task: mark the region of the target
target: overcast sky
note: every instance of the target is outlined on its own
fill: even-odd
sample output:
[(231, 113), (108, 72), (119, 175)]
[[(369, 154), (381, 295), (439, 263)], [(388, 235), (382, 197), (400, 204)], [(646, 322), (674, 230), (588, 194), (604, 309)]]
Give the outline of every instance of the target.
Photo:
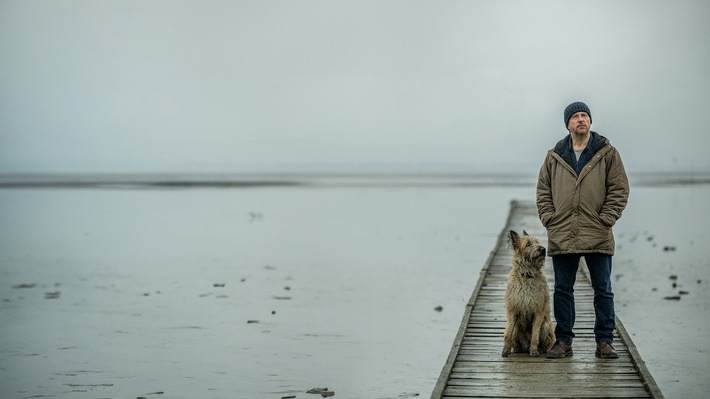
[(710, 1), (312, 1), (54, 1), (0, 0), (0, 172), (96, 172), (235, 171), (304, 165), (397, 165), (427, 167), (447, 162), (469, 168), (539, 168), (546, 151), (567, 133), (561, 116), (567, 103), (580, 100), (591, 106), (593, 127), (617, 146), (629, 170), (710, 170), (710, 128), (707, 121), (710, 105)]

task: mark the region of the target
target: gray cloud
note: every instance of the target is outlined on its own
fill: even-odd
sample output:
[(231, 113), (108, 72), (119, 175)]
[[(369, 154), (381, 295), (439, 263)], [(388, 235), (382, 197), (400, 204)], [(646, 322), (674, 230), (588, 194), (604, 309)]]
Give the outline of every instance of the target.
[(413, 2), (317, 2), (181, 2), (167, 1), (101, 2), (60, 0), (53, 2), (4, 1), (0, 7), (0, 143), (0, 171), (233, 171), (287, 164), (411, 164), (445, 162), (492, 168), (513, 163), (537, 168), (546, 150), (565, 134), (561, 111), (569, 101), (586, 100), (594, 115), (594, 129), (606, 135), (619, 148), (628, 166), (637, 169), (710, 168), (705, 152), (710, 140), (700, 118), (710, 104), (710, 28), (705, 20), (710, 8), (704, 1), (501, 2), (487, 1)]

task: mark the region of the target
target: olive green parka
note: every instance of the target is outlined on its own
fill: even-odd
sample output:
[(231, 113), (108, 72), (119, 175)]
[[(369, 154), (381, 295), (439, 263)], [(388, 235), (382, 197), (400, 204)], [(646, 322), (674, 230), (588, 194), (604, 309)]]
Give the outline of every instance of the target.
[(620, 156), (609, 140), (595, 132), (591, 132), (589, 147), (592, 154), (590, 159), (578, 175), (570, 163), (574, 155), (569, 147), (569, 135), (560, 140), (554, 148), (548, 151), (546, 158), (540, 170), (537, 188), (536, 201), (540, 220), (548, 232), (548, 252), (550, 256), (573, 253), (599, 253), (614, 255), (615, 245), (612, 227), (620, 217), (627, 204), (629, 193), (629, 185), (626, 173)]

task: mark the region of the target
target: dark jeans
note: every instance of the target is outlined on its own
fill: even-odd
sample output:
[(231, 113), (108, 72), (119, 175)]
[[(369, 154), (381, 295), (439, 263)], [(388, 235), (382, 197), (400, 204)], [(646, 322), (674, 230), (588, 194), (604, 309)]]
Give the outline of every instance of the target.
[(611, 282), (612, 256), (604, 254), (566, 254), (553, 256), (553, 263), (555, 280), (553, 300), (554, 304), (554, 314), (556, 321), (555, 333), (557, 340), (563, 341), (571, 345), (575, 335), (573, 331), (575, 319), (574, 286), (581, 256), (584, 256), (589, 272), (594, 294), (595, 323), (594, 328), (596, 342), (612, 342), (615, 325), (614, 298)]

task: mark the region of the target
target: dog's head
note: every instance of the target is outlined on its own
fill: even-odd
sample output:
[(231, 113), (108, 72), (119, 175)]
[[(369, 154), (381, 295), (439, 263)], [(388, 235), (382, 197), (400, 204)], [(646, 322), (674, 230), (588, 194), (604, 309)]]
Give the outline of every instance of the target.
[(544, 260), (546, 254), (546, 250), (544, 246), (540, 245), (538, 239), (531, 235), (529, 235), (524, 229), (521, 237), (519, 234), (511, 229), (508, 234), (508, 242), (510, 246), (521, 259), (535, 263), (541, 259)]

